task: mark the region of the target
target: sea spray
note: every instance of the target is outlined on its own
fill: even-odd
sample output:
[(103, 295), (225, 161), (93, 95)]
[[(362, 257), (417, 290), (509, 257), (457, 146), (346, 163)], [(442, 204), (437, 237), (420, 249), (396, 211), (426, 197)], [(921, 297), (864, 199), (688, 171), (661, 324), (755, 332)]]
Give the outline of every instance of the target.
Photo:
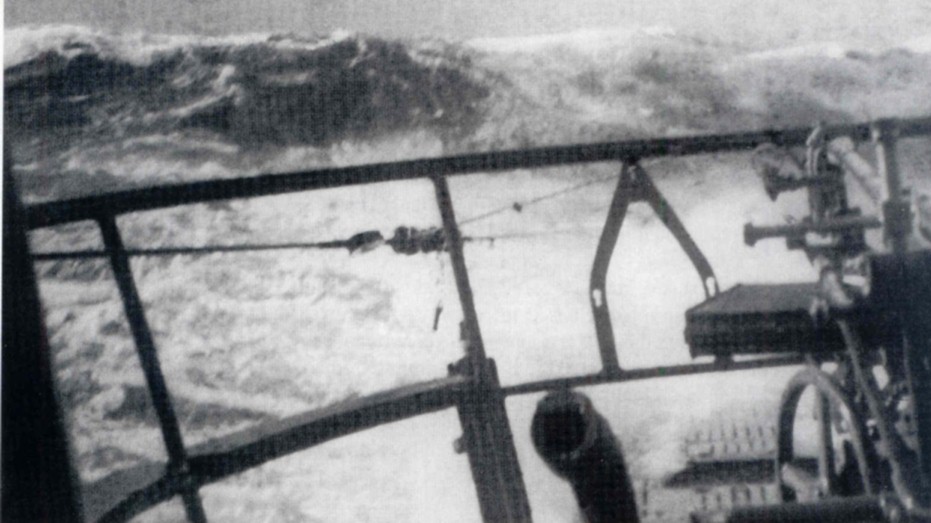
[[(392, 41), (345, 33), (322, 37), (253, 35), (216, 38), (118, 35), (72, 27), (19, 29), (7, 34), (7, 105), (18, 175), (31, 202), (147, 185), (526, 146), (795, 125), (931, 113), (929, 53), (919, 40), (887, 49), (860, 49), (827, 44), (763, 52), (667, 31), (631, 30), (616, 38), (593, 39), (589, 33), (521, 43)], [(449, 271), (434, 253), (405, 257), (378, 248), (368, 253), (320, 252), (225, 254), (134, 260), (133, 266), (188, 444), (260, 422), (406, 383), (445, 375), (445, 365), (459, 357), (457, 299)], [(506, 384), (598, 370), (597, 352), (588, 304), (586, 279), (612, 188), (609, 180), (558, 199), (468, 225), (466, 234), (533, 235), (466, 247), (485, 342)], [(475, 520), (477, 507), (465, 460), (450, 449), (460, 430), (451, 411), (352, 436), (273, 463), (204, 489), (208, 512), (222, 520)], [(129, 465), (163, 459), (157, 427), (146, 414), (141, 375), (109, 270), (102, 261), (37, 263), (59, 383), (65, 394), (80, 473), (88, 481)], [(377, 228), (388, 237), (395, 227), (438, 225), (430, 184), (422, 180), (175, 208), (120, 217), (127, 244), (138, 247), (330, 240)], [(724, 288), (741, 281), (788, 281), (814, 278), (804, 258), (773, 241), (748, 250), (740, 243), (740, 227), (745, 221), (777, 222), (801, 209), (797, 201), (772, 205), (757, 185), (743, 154), (644, 162), (708, 256)], [(682, 363), (689, 357), (681, 335), (684, 309), (702, 299), (700, 283), (671, 238), (647, 208), (633, 206), (607, 282), (623, 365), (634, 367)], [(656, 478), (682, 465), (683, 418), (713, 413), (723, 394), (765, 404), (777, 395), (786, 373), (766, 372), (631, 383), (587, 390), (630, 450), (634, 475)], [(451, 182), (456, 212), (462, 219), (613, 172), (617, 164), (459, 177)], [(573, 518), (572, 498), (534, 457), (527, 433), (535, 397), (507, 401), (536, 521), (564, 521)], [(33, 249), (99, 248), (99, 236), (89, 224), (32, 233)], [(903, 171), (928, 172), (927, 142), (920, 147), (903, 144)], [(448, 307), (433, 330), (437, 299)]]

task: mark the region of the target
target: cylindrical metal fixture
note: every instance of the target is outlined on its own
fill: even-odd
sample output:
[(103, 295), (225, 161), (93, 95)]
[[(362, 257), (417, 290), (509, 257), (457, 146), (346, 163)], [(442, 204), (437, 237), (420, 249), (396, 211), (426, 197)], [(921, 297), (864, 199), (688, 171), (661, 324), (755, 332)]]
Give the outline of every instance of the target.
[(531, 434), (535, 448), (547, 464), (556, 474), (570, 482), (582, 511), (589, 523), (623, 523), (639, 521), (632, 484), (625, 465), (621, 448), (606, 419), (596, 412), (589, 398), (581, 394), (567, 390), (549, 393), (539, 402), (532, 421)]

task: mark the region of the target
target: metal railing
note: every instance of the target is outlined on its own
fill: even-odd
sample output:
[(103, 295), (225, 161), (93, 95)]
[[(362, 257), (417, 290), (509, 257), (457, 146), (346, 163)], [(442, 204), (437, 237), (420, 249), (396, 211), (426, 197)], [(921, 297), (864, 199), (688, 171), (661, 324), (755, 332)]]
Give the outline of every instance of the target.
[[(468, 455), (484, 521), (530, 522), (530, 510), (504, 404), (506, 396), (570, 387), (708, 372), (741, 370), (803, 363), (803, 355), (794, 354), (737, 361), (723, 357), (713, 362), (634, 369), (620, 368), (605, 292), (606, 275), (629, 203), (647, 202), (683, 248), (700, 276), (706, 295), (717, 293), (717, 284), (711, 267), (639, 162), (648, 158), (748, 151), (766, 142), (787, 146), (803, 145), (811, 130), (799, 129), (629, 141), (496, 152), (158, 186), (30, 205), (24, 211), (29, 230), (93, 219), (100, 228), (153, 403), (168, 455), (167, 467), (148, 467), (140, 479), (127, 483), (119, 473), (100, 482), (84, 503), (88, 518), (121, 522), (164, 500), (181, 495), (190, 522), (207, 521), (198, 490), (206, 484), (331, 439), (388, 422), (456, 406), (464, 432), (462, 442)], [(466, 357), (450, 366), (450, 378), (400, 388), (185, 448), (154, 343), (130, 267), (129, 256), (148, 254), (125, 249), (116, 219), (121, 214), (220, 200), (253, 197), (424, 177), (432, 180), (463, 314), (462, 332)], [(446, 177), (454, 175), (607, 161), (621, 162), (622, 167), (590, 276), (591, 301), (602, 364), (600, 373), (539, 381), (501, 387), (493, 360), (486, 356), (469, 281), (464, 249)], [(900, 138), (931, 134), (931, 118), (897, 120)], [(871, 134), (869, 123), (826, 128), (826, 135), (866, 139)], [(56, 253), (52, 258), (97, 256), (105, 253)], [(134, 485), (130, 492), (118, 492), (117, 500), (104, 494), (111, 487), (125, 490), (127, 484)], [(42, 253), (35, 253), (34, 260), (44, 259)]]

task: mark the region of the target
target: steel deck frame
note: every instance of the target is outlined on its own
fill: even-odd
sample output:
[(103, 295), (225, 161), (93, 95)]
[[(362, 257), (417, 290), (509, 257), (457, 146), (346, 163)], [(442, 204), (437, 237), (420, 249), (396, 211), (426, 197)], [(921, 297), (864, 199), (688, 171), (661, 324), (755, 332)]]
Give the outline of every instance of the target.
[[(198, 492), (199, 487), (328, 440), (378, 425), (452, 407), (457, 408), (463, 429), (463, 450), (467, 451), (484, 521), (530, 522), (530, 510), (504, 404), (506, 396), (573, 387), (711, 372), (731, 371), (800, 364), (806, 360), (799, 354), (740, 360), (725, 358), (711, 362), (627, 370), (620, 367), (604, 290), (607, 273), (628, 204), (640, 201), (648, 203), (679, 242), (697, 270), (707, 296), (718, 291), (712, 268), (638, 162), (655, 157), (744, 152), (767, 142), (785, 146), (803, 146), (811, 129), (794, 129), (539, 148), (206, 181), (152, 187), (26, 206), (24, 220), (28, 230), (87, 220), (97, 221), (128, 319), (169, 457), (167, 465), (150, 465), (113, 474), (90, 487), (84, 501), (85, 518), (97, 521), (124, 521), (162, 501), (181, 495), (189, 521), (207, 521)], [(449, 378), (399, 388), (321, 409), (186, 448), (129, 264), (130, 251), (124, 247), (116, 218), (124, 214), (220, 200), (260, 197), (294, 192), (427, 177), (433, 183), (464, 317), (462, 325), (465, 358), (451, 365)], [(590, 282), (592, 306), (602, 365), (600, 373), (532, 382), (501, 387), (493, 361), (486, 356), (467, 272), (465, 256), (447, 180), (447, 176), (607, 161), (621, 162), (622, 169), (595, 257)], [(894, 120), (900, 138), (931, 134), (931, 118)], [(828, 127), (827, 137), (848, 136), (858, 141), (870, 138), (871, 123)], [(41, 262), (42, 253), (33, 255), (33, 262)]]

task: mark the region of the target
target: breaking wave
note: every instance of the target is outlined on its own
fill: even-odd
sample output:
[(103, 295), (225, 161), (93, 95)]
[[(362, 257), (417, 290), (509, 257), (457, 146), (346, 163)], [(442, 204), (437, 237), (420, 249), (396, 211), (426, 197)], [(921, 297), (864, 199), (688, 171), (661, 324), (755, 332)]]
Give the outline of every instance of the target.
[(272, 36), (263, 40), (190, 42), (169, 40), (127, 53), (132, 44), (117, 36), (107, 37), (71, 29), (69, 39), (54, 31), (47, 37), (51, 46), (44, 49), (29, 38), (31, 52), (15, 49), (6, 72), (7, 107), (16, 127), (38, 135), (62, 129), (126, 139), (149, 135), (202, 130), (230, 143), (247, 146), (300, 144), (325, 145), (348, 139), (362, 139), (411, 128), (423, 128), (446, 132), (464, 132), (477, 120), (476, 103), (488, 95), (487, 89), (469, 77), (468, 64), (448, 55), (437, 61), (427, 49), (413, 50), (399, 42), (349, 35), (320, 39), (307, 39), (289, 35)]
[[(343, 32), (325, 37), (257, 34), (218, 38), (112, 34), (71, 26), (13, 28), (5, 34), (7, 128), (21, 188), (29, 201), (61, 198), (149, 184), (547, 144), (772, 127), (931, 114), (931, 40), (924, 38), (886, 48), (851, 47), (829, 42), (767, 51), (658, 28), (579, 32), (567, 35), (448, 42), (434, 39), (390, 40)], [(134, 270), (188, 444), (269, 419), (442, 374), (460, 355), (456, 292), (447, 266), (426, 254), (402, 258), (379, 250), (359, 255), (338, 251), (135, 259)], [(470, 247), (470, 267), (486, 340), (506, 383), (595, 370), (586, 275), (611, 192), (593, 184), (586, 192), (520, 213), (501, 215), (468, 234), (494, 234), (503, 230), (532, 233), (574, 226), (573, 234)], [(139, 462), (164, 460), (116, 288), (101, 260), (61, 260), (37, 264), (60, 391), (70, 419), (79, 470), (85, 482)], [(196, 206), (123, 216), (119, 224), (131, 247), (323, 241), (398, 225), (436, 225), (432, 187), (412, 181)], [(749, 220), (775, 223), (780, 216), (734, 158), (688, 158), (649, 165), (707, 252), (727, 285), (778, 264), (781, 278), (802, 277), (809, 268), (803, 256), (785, 259), (781, 245), (741, 251), (739, 224)], [(682, 310), (700, 297), (683, 292), (694, 277), (664, 230), (635, 211), (622, 243), (646, 247), (618, 260), (618, 272), (638, 275), (616, 282), (615, 320), (627, 332), (624, 367), (675, 362), (686, 355), (681, 337)], [(433, 496), (458, 491), (441, 482), (420, 486), (423, 474), (377, 433), (363, 460), (378, 461), (390, 480), (346, 489), (346, 462), (331, 445), (306, 468), (335, 481), (329, 492), (355, 492), (361, 513), (325, 514), (327, 521), (353, 521), (376, 512), (388, 520), (413, 520), (405, 503), (385, 511), (385, 499), (408, 500), (405, 484), (426, 487), (434, 509)], [(249, 480), (211, 491), (207, 505), (230, 520), (279, 519), (333, 509), (334, 503), (304, 502), (308, 492), (322, 496), (313, 476), (288, 469), (281, 479)], [(461, 216), (480, 216), (501, 205), (554, 192), (579, 182), (576, 169), (603, 176), (614, 166), (593, 166), (452, 183)], [(614, 409), (628, 450), (650, 433), (653, 462), (678, 463), (678, 433), (666, 430), (677, 416), (695, 415), (695, 402), (684, 397), (664, 404), (669, 420), (633, 419), (650, 409)], [(85, 223), (32, 233), (36, 250), (100, 249), (99, 234)], [(530, 492), (544, 519), (561, 520), (545, 489)], [(530, 403), (517, 404), (515, 426), (529, 426)], [(544, 483), (549, 473), (530, 464), (526, 477)], [(447, 440), (428, 455), (451, 461)], [(468, 518), (458, 507), (443, 513), (449, 521)], [(259, 491), (278, 501), (251, 507)], [(637, 402), (657, 402), (660, 395), (645, 389)], [(411, 439), (421, 425), (401, 424)], [(925, 147), (919, 166), (931, 165)]]
[(448, 42), (435, 39), (390, 40), (343, 32), (323, 37), (254, 34), (220, 38), (111, 34), (72, 25), (15, 28), (6, 33), (6, 112), (27, 199), (45, 199), (143, 184), (357, 162), (355, 150), (367, 161), (398, 159), (399, 149), (409, 157), (534, 145), (809, 124), (818, 119), (833, 122), (931, 113), (931, 55), (925, 38), (882, 49), (859, 49), (828, 43), (764, 51), (744, 49), (732, 43), (681, 34), (662, 28), (580, 32), (566, 35)]

